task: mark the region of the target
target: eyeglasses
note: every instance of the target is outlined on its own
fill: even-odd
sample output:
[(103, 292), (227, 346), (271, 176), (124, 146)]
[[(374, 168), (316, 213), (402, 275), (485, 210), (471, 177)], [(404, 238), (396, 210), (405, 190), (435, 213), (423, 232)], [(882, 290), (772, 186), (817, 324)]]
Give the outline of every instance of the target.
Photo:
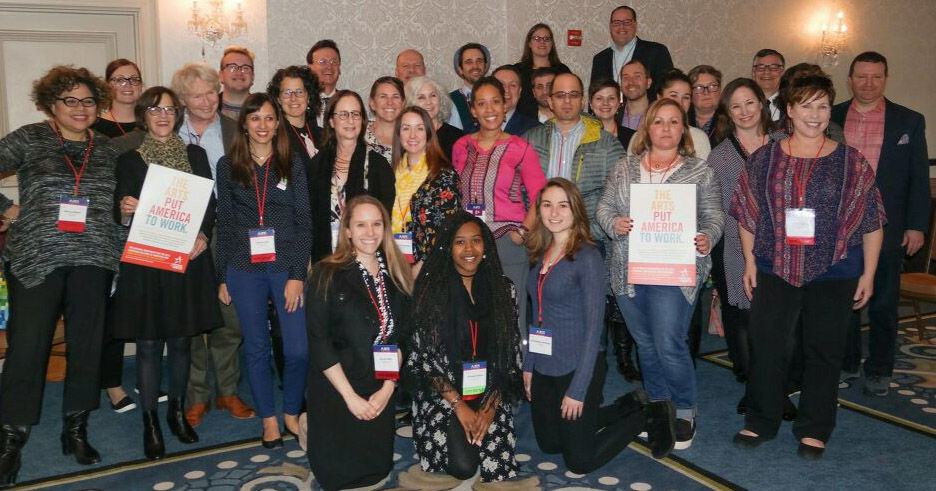
[(558, 92), (551, 94), (551, 97), (557, 99), (564, 101), (567, 100), (578, 100), (583, 96), (583, 92), (573, 91), (571, 92)]
[(56, 100), (61, 101), (65, 106), (74, 108), (80, 106), (88, 108), (97, 106), (97, 101), (94, 97), (81, 98), (81, 99), (73, 97), (66, 97), (64, 98), (56, 98)]
[(707, 85), (697, 85), (692, 88), (693, 92), (697, 94), (705, 94), (714, 93), (718, 91), (720, 87), (720, 83), (714, 82)]
[(362, 119), (362, 113), (359, 111), (340, 111), (334, 113), (334, 117), (338, 118), (340, 120), (345, 121), (349, 119), (357, 121)]
[(306, 96), (306, 91), (303, 89), (286, 89), (281, 92), (282, 99), (289, 99), (294, 97), (297, 98), (302, 98)]
[(324, 59), (313, 60), (313, 64), (318, 64), (316, 65), (323, 66), (330, 65), (335, 66), (340, 65), (340, 60), (336, 58), (328, 59), (326, 59), (322, 58)]
[(178, 114), (179, 108), (175, 106), (151, 106), (146, 108), (146, 113), (151, 116), (155, 117), (161, 114), (168, 116), (174, 116)]
[(230, 63), (223, 66), (222, 69), (233, 73), (239, 72), (246, 73), (251, 73), (254, 67), (251, 65), (239, 65), (235, 63)]
[(109, 80), (112, 84), (119, 86), (124, 86), (128, 85), (134, 86), (138, 86), (142, 85), (142, 79), (139, 77), (116, 77)]
[(531, 39), (536, 42), (551, 42), (553, 38), (551, 38), (553, 37), (548, 35), (546, 36), (541, 36), (533, 35)]
[(780, 64), (755, 64), (752, 69), (756, 72), (778, 72), (783, 70), (784, 66)]
[(624, 20), (613, 20), (610, 22), (611, 26), (616, 27), (629, 27), (635, 24), (636, 24), (636, 20), (628, 19)]

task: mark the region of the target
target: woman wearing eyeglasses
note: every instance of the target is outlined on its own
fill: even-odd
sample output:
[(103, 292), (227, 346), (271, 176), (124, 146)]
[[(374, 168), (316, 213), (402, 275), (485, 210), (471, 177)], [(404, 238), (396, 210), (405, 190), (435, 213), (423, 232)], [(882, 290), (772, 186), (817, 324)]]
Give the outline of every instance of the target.
[(539, 23), (531, 27), (525, 38), (525, 42), (521, 59), (515, 66), (520, 73), (521, 89), (520, 97), (517, 106), (518, 112), (537, 119), (539, 107), (533, 94), (532, 71), (538, 68), (552, 68), (556, 75), (563, 73), (569, 73), (570, 69), (564, 64), (560, 62), (555, 45), (553, 32), (547, 24)]
[[(189, 373), (191, 337), (222, 325), (221, 313), (215, 300), (216, 290), (211, 253), (206, 249), (214, 225), (215, 205), (212, 195), (186, 270), (183, 274), (121, 262), (112, 310), (115, 338), (135, 340), (137, 377), (144, 423), (143, 443), (145, 458), (152, 460), (162, 458), (166, 452), (157, 413), (164, 344), (168, 348), (169, 402), (167, 422), (172, 433), (183, 443), (189, 444), (198, 441), (198, 437), (184, 417), (184, 397)], [(141, 145), (135, 150), (124, 154), (118, 159), (116, 200), (121, 223), (128, 227), (134, 216), (149, 164), (155, 164), (210, 179), (211, 173), (206, 152), (197, 145), (184, 143), (177, 133), (181, 123), (181, 104), (176, 94), (166, 87), (154, 87), (145, 91), (136, 103), (137, 127), (146, 132)]]
[(709, 139), (709, 143), (714, 146), (713, 138), (716, 124), (715, 113), (718, 107), (721, 91), (722, 73), (710, 65), (698, 65), (690, 70), (688, 74), (691, 86), (692, 94), (691, 98), (692, 103), (688, 113), (689, 124), (704, 131)]
[(367, 194), (376, 198), (389, 210), (393, 208), (395, 193), (395, 177), (389, 161), (376, 151), (369, 149), (363, 138), (367, 121), (363, 101), (357, 93), (349, 90), (338, 90), (330, 99), (325, 110), (321, 149), (312, 160), (308, 169), (308, 182), (313, 225), (312, 263), (331, 254), (337, 244), (340, 217), (348, 200), (358, 195)]
[(20, 452), (27, 439), (32, 425), (38, 423), (50, 346), (57, 322), (64, 313), (68, 358), (63, 405), (64, 423), (61, 438), (63, 453), (74, 454), (78, 464), (89, 465), (100, 462), (100, 455), (87, 440), (88, 413), (99, 406), (99, 372), (106, 300), (112, 277), (119, 263), (113, 211), (117, 151), (109, 138), (90, 129), (101, 107), (108, 107), (110, 96), (107, 84), (84, 68), (55, 66), (33, 85), (32, 99), (49, 120), (23, 126), (0, 140), (0, 171), (15, 171), (19, 182), (19, 205), (0, 194), (0, 231), (8, 231), (5, 251), (5, 275), (9, 285), (10, 317), (6, 332), (9, 345), (0, 384), (0, 486), (14, 484), (20, 465)]
[(143, 83), (140, 70), (135, 62), (121, 58), (110, 62), (105, 69), (105, 79), (111, 88), (111, 103), (109, 108), (101, 114), (91, 128), (109, 137), (114, 138), (125, 135), (137, 127), (135, 117), (135, 105), (140, 96), (143, 89)]
[(319, 112), (321, 103), (318, 80), (307, 66), (290, 66), (281, 69), (276, 72), (267, 87), (267, 93), (280, 107), (288, 123), (287, 132), (293, 154), (299, 155), (308, 168), (308, 162), (318, 153), (321, 142), (321, 132), (315, 117)]

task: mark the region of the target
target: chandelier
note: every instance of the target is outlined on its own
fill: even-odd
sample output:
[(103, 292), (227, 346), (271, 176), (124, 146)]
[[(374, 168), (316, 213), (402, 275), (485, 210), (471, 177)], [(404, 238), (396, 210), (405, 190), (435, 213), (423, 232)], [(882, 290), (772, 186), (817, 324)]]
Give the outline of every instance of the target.
[(239, 2), (232, 22), (228, 22), (224, 12), (223, 0), (207, 0), (209, 7), (207, 13), (202, 13), (199, 8), (198, 1), (194, 0), (192, 4), (192, 11), (188, 26), (189, 31), (197, 37), (214, 48), (222, 38), (236, 38), (246, 33), (247, 27), (242, 8)]

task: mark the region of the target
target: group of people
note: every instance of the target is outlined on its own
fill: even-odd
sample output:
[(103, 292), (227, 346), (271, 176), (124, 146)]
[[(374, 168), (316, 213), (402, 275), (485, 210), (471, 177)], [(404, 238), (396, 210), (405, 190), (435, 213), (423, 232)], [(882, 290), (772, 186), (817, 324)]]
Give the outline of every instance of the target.
[[(123, 343), (134, 342), (145, 457), (156, 460), (166, 455), (157, 404), (166, 395), (168, 429), (184, 444), (199, 440), (195, 430), (212, 406), (209, 366), (214, 366), (216, 406), (239, 418), (261, 417), (263, 447), (283, 446), (274, 386), (282, 384), (282, 425), (307, 448), (311, 470), (325, 490), (373, 486), (391, 471), (396, 406), (410, 406), (418, 467), (399, 477), (417, 489), (421, 479), (467, 479), (479, 472), (482, 483), (518, 480), (514, 409), (528, 399), (537, 443), (543, 452), (562, 454), (569, 471), (585, 474), (607, 463), (643, 431), (655, 458), (692, 445), (698, 419), (690, 325), (707, 278), (715, 280), (735, 375), (747, 388), (738, 410), (746, 418), (733, 443), (749, 449), (775, 436), (784, 417), (792, 420), (803, 458), (820, 458), (835, 425), (838, 380), (859, 377), (858, 310), (871, 302), (870, 355), (863, 365), (866, 391), (885, 396), (893, 366), (900, 259), (919, 250), (929, 223), (928, 167), (922, 115), (884, 99), (888, 61), (875, 51), (859, 54), (848, 69), (852, 99), (835, 106), (836, 89), (817, 65), (787, 66), (779, 51), (757, 51), (750, 76), (722, 84), (722, 73), (707, 64), (676, 71), (666, 46), (638, 38), (635, 9), (622, 5), (609, 16), (610, 47), (594, 55), (589, 87), (558, 58), (551, 27), (540, 23), (528, 30), (521, 62), (489, 70), (488, 48), (471, 42), (456, 50), (453, 67), (465, 84), (449, 93), (430, 77), (418, 50), (400, 52), (395, 76), (378, 77), (366, 99), (337, 87), (343, 60), (333, 40), (317, 41), (303, 65), (278, 69), (263, 92), (252, 93), (254, 56), (246, 47), (228, 47), (217, 70), (201, 63), (186, 64), (173, 75), (171, 87), (147, 87), (136, 63), (121, 59), (108, 64), (103, 80), (84, 68), (57, 65), (33, 85), (32, 99), (49, 120), (24, 126), (0, 139), (0, 169), (17, 172), (20, 204), (0, 195), (0, 230), (8, 232), (4, 261), (10, 296), (9, 347), (0, 384), (0, 487), (14, 484), (31, 426), (38, 423), (45, 370), (56, 321), (64, 314), (69, 355), (65, 386), (62, 449), (86, 466), (102, 459), (87, 438), (88, 414), (98, 407), (102, 388), (118, 413), (137, 407), (121, 386)], [(214, 189), (185, 274), (118, 262), (151, 163), (214, 180)], [(696, 188), (695, 276), (690, 287), (628, 282), (635, 185), (690, 184)], [(605, 405), (607, 331), (624, 377), (643, 381), (640, 388)], [(237, 395), (242, 347), (254, 410)], [(168, 395), (160, 392), (163, 348), (168, 352)], [(788, 408), (790, 391), (801, 390), (798, 412)]]

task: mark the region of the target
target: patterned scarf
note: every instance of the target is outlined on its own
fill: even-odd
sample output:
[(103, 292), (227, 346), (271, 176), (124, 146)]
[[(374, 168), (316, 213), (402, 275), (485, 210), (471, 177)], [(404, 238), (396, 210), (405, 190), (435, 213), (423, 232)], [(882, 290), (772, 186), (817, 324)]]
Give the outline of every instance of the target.
[(185, 143), (177, 134), (173, 133), (165, 142), (161, 142), (152, 137), (150, 133), (146, 133), (143, 142), (137, 150), (147, 164), (156, 164), (191, 174), (192, 170), (187, 154), (187, 148)]

